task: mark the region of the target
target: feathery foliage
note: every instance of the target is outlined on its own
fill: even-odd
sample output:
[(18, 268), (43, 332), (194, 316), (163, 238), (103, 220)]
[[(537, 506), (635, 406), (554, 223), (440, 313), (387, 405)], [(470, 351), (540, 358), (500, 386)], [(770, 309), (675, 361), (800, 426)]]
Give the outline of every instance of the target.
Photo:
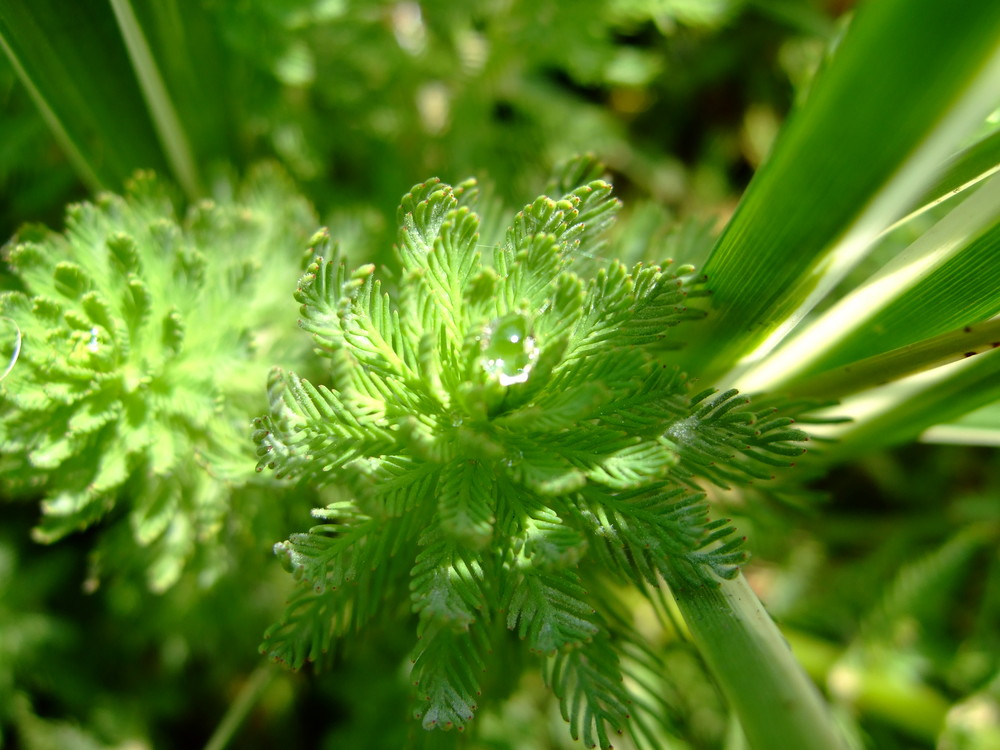
[(480, 674), (490, 669), (491, 644), (507, 625), (543, 660), (545, 680), (558, 698), (573, 735), (591, 746), (610, 747), (610, 736), (627, 731), (630, 698), (624, 685), (616, 634), (591, 602), (586, 583), (608, 576), (639, 584), (709, 582), (735, 575), (745, 556), (725, 520), (710, 520), (698, 478), (720, 484), (769, 475), (755, 465), (784, 465), (806, 437), (785, 419), (757, 419), (734, 394), (691, 393), (687, 379), (670, 363), (666, 329), (702, 316), (687, 309), (686, 298), (706, 294), (692, 269), (607, 262), (588, 280), (574, 270), (573, 259), (598, 247), (620, 207), (608, 183), (591, 177), (601, 168), (583, 158), (569, 164), (560, 179), (567, 192), (538, 198), (522, 210), (495, 247), (479, 243), (475, 182), (451, 186), (432, 179), (415, 186), (401, 201), (396, 249), (403, 274), (390, 291), (371, 264), (350, 270), (323, 230), (313, 239), (314, 260), (297, 287), (302, 326), (329, 362), (327, 385), (280, 370), (271, 375), (269, 414), (257, 420), (258, 468), (313, 484), (346, 486), (351, 496), (315, 513), (324, 523), (275, 546), (284, 563), (311, 590), (295, 596), (283, 620), (269, 631), (262, 649), (297, 668), (402, 595), (408, 574), (410, 607), (417, 617), (413, 673), (424, 727), (466, 728), (480, 701)]
[[(186, 253), (171, 273), (127, 212), (108, 212), (107, 228), (147, 246), (134, 279), (108, 264), (85, 268), (76, 250), (0, 263), (0, 289), (33, 301), (0, 317), (0, 422), (0, 493), (50, 502), (76, 487), (94, 525), (54, 547), (28, 545), (35, 505), (6, 503), (0, 550), (0, 739), (18, 747), (189, 746), (221, 716), (207, 747), (553, 748), (575, 735), (586, 743), (664, 747), (842, 748), (840, 728), (861, 748), (1000, 748), (1000, 557), (995, 453), (914, 447), (892, 455), (876, 449), (915, 438), (998, 442), (998, 343), (998, 214), (1000, 3), (908, 0), (808, 3), (701, 0), (585, 0), (189, 2), (0, 2), (0, 185), (4, 239), (25, 220), (59, 226), (65, 202), (123, 187), (137, 168), (174, 181), (193, 205), (211, 194), (245, 232), (213, 210), (220, 242), (201, 242), (194, 225), (162, 201), (153, 209), (204, 257), (205, 279)], [(260, 159), (280, 159), (354, 263), (331, 263), (300, 290), (306, 336), (295, 336), (285, 292), (314, 257), (335, 258), (319, 233), (304, 264), (295, 261), (316, 225), (289, 188), (231, 195), (211, 175), (244, 171)], [(804, 497), (810, 470), (762, 483), (801, 449), (793, 415), (825, 442), (808, 459), (817, 472), (850, 458), (810, 495), (833, 489), (825, 504), (765, 502)], [(254, 475), (248, 421), (261, 407), (262, 363), (282, 365), (269, 382), (272, 451), (280, 474)], [(390, 258), (399, 190), (423, 174), (485, 176), (488, 189), (455, 185), (456, 206), (434, 203), (440, 183), (416, 190), (403, 208), (396, 260)], [(607, 198), (594, 162), (572, 163), (518, 219), (504, 207), (534, 194), (554, 162), (586, 149), (608, 160), (625, 210)], [(655, 261), (694, 265), (711, 291), (682, 322)], [(289, 664), (331, 660), (329, 673), (300, 675), (257, 663), (251, 642), (292, 591), (285, 616), (267, 638), (270, 655)], [(46, 516), (38, 533), (64, 534), (88, 513)], [(802, 665), (838, 709), (835, 729)], [(702, 290), (694, 274), (677, 271), (688, 301)], [(14, 243), (59, 244), (26, 227)], [(312, 504), (315, 529), (287, 535)], [(266, 550), (282, 538), (277, 557), (301, 580), (283, 575)], [(746, 548), (758, 562), (732, 579)], [(240, 261), (266, 271), (243, 283)]]
[[(21, 288), (0, 294), (0, 316), (14, 322), (22, 340), (19, 356), (0, 388), (0, 442), (4, 447), (4, 475), (13, 490), (43, 494), (43, 517), (34, 534), (39, 541), (52, 542), (110, 515), (126, 518), (137, 546), (147, 550), (151, 585), (160, 590), (172, 584), (200, 541), (215, 536), (227, 516), (232, 490), (258, 480), (245, 468), (246, 454), (238, 448), (265, 363), (276, 355), (304, 361), (304, 348), (284, 345), (280, 332), (287, 315), (273, 289), (273, 278), (294, 278), (301, 261), (300, 245), (314, 221), (311, 209), (279, 171), (261, 168), (232, 198), (197, 203), (180, 222), (165, 188), (148, 174), (137, 174), (125, 196), (108, 195), (69, 207), (64, 233), (27, 226), (4, 251)], [(131, 506), (114, 513), (120, 497), (132, 497)]]

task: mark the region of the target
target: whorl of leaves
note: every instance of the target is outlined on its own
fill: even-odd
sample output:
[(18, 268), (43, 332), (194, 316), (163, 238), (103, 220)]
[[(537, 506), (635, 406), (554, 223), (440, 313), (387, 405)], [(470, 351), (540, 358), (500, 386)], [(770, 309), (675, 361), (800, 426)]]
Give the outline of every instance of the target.
[(273, 283), (300, 273), (301, 246), (314, 226), (312, 212), (280, 172), (264, 168), (251, 178), (232, 200), (199, 202), (179, 221), (167, 193), (150, 174), (138, 174), (123, 197), (109, 194), (68, 208), (64, 233), (26, 227), (3, 252), (20, 288), (0, 294), (0, 317), (14, 321), (23, 338), (19, 357), (0, 386), (0, 444), (14, 469), (4, 474), (14, 488), (44, 493), (43, 516), (35, 537), (50, 543), (107, 515), (126, 493), (132, 500), (126, 511), (136, 544), (149, 549), (149, 576), (155, 589), (170, 586), (200, 539), (214, 536), (227, 513), (231, 489), (252, 479), (245, 452), (238, 451), (268, 359), (294, 354), (296, 349), (275, 349), (287, 310)]
[[(705, 393), (691, 397), (686, 377), (668, 362), (667, 328), (700, 317), (685, 305), (690, 288), (702, 293), (690, 269), (605, 262), (588, 281), (572, 269), (577, 254), (593, 255), (620, 207), (607, 184), (582, 163), (566, 171), (591, 175), (555, 197), (541, 196), (518, 213), (501, 241), (490, 249), (479, 242), (474, 182), (452, 187), (433, 179), (415, 186), (401, 201), (396, 249), (402, 270), (397, 289), (377, 278), (372, 265), (351, 270), (322, 236), (314, 260), (299, 284), (300, 322), (331, 366), (324, 385), (279, 370), (271, 377), (270, 412), (257, 421), (258, 467), (313, 484), (335, 483), (350, 490), (351, 498), (320, 512), (328, 522), (275, 546), (284, 563), (313, 590), (295, 599), (283, 621), (270, 630), (262, 649), (296, 668), (325, 649), (332, 638), (371, 616), (378, 603), (369, 588), (375, 580), (395, 597), (408, 585), (411, 610), (418, 616), (413, 672), (424, 727), (464, 729), (480, 702), (481, 673), (490, 668), (490, 643), (508, 627), (537, 655), (573, 733), (591, 746), (609, 747), (612, 735), (628, 730), (629, 701), (613, 632), (588, 596), (587, 581), (603, 575), (655, 588), (664, 580), (709, 582), (734, 575), (745, 557), (727, 522), (710, 519), (695, 477), (721, 482), (760, 475), (754, 463), (770, 464), (800, 450), (787, 445), (802, 435), (775, 418), (759, 424), (730, 393), (706, 403)], [(351, 605), (346, 589), (365, 604)]]

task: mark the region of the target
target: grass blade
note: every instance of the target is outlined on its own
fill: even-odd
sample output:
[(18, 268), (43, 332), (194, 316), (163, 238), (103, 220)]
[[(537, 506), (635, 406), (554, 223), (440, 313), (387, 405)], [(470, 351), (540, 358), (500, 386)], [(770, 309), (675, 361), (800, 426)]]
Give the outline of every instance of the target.
[(109, 0), (141, 88), (142, 94), (153, 117), (153, 124), (176, 178), (189, 198), (194, 198), (201, 193), (198, 171), (185, 133), (163, 81), (147, 41), (140, 26), (129, 0)]
[(740, 720), (751, 747), (755, 750), (841, 750), (846, 747), (815, 685), (810, 682), (775, 625), (741, 574), (734, 579), (690, 588), (678, 587), (672, 590), (678, 606), (705, 661)]
[(130, 3), (174, 108), (182, 122), (187, 140), (196, 162), (204, 174), (206, 164), (229, 162), (238, 164), (246, 160), (241, 147), (246, 142), (241, 127), (261, 110), (262, 93), (260, 82), (250, 76), (250, 72), (224, 42), (225, 26), (210, 12), (215, 6), (178, 0), (159, 0), (154, 3)]
[(995, 176), (882, 268), (866, 283), (846, 295), (814, 321), (803, 327), (760, 365), (745, 374), (740, 382), (746, 390), (762, 390), (779, 387), (800, 375), (813, 374), (916, 343), (966, 325), (980, 322), (1000, 312), (1000, 265), (995, 262), (1000, 249), (1000, 176)]
[(166, 173), (166, 162), (161, 151), (109, 7), (99, 0), (84, 0), (70, 4), (49, 0), (5, 0), (0, 6), (0, 44), (11, 60), (21, 79), (83, 179), (91, 189), (121, 189), (124, 182), (137, 168), (147, 168)]
[(922, 442), (973, 445), (1000, 447), (1000, 400), (970, 413), (952, 422), (931, 427), (920, 436)]
[(1000, 347), (985, 353), (893, 384), (847, 400), (830, 411), (836, 415), (851, 417), (856, 421), (823, 429), (815, 427), (810, 430), (838, 441), (824, 449), (821, 458), (826, 463), (846, 460), (866, 452), (898, 444), (914, 439), (932, 426), (951, 422), (967, 414), (1000, 400)]
[[(826, 71), (821, 72), (802, 108), (792, 115), (768, 159), (752, 183), (705, 267), (717, 311), (710, 321), (710, 333), (716, 345), (707, 362), (696, 363), (716, 376), (740, 358), (746, 366), (760, 360), (862, 257), (879, 235), (905, 212), (936, 177), (941, 164), (973, 129), (982, 123), (1000, 97), (1000, 4), (983, 1), (954, 5), (932, 0), (884, 0), (863, 4)], [(871, 69), (872, 59), (881, 61), (877, 75)]]
[(1000, 172), (1000, 129), (996, 129), (948, 160), (942, 175), (925, 193), (917, 203), (919, 207), (887, 229), (886, 234), (938, 205), (980, 184), (985, 180)]
[(1000, 347), (1000, 319), (994, 319), (976, 325), (966, 326), (935, 337), (847, 364), (786, 384), (785, 390), (793, 395), (824, 399), (836, 399), (971, 357)]

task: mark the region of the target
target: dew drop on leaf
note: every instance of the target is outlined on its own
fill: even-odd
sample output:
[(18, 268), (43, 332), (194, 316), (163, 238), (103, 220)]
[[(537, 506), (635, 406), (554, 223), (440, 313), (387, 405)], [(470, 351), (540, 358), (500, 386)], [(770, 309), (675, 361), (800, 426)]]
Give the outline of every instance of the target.
[(496, 377), (500, 385), (504, 387), (526, 381), (538, 356), (538, 348), (528, 320), (524, 315), (514, 313), (499, 318), (491, 322), (484, 332), (480, 342), (482, 350), (481, 365), (488, 374)]
[(90, 330), (90, 338), (86, 346), (87, 350), (93, 353), (97, 353), (100, 349), (100, 333), (98, 327), (92, 327)]
[(503, 464), (508, 468), (514, 468), (520, 465), (523, 460), (523, 451), (518, 450), (513, 453), (508, 454), (503, 460)]
[(0, 366), (5, 367), (0, 374), (0, 381), (6, 378), (15, 366), (20, 354), (22, 338), (20, 327), (11, 317), (0, 317)]

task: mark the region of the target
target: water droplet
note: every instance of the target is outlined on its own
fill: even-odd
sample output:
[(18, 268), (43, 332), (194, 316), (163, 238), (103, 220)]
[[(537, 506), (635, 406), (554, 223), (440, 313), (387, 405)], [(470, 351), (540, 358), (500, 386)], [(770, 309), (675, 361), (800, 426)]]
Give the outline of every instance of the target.
[(673, 424), (666, 432), (665, 435), (679, 445), (685, 445), (693, 443), (697, 436), (697, 429), (699, 420), (695, 416), (690, 416)]
[(485, 331), (480, 343), (482, 350), (481, 364), (485, 371), (496, 378), (500, 385), (504, 387), (525, 382), (528, 378), (539, 353), (529, 322), (523, 314), (509, 314), (491, 322)]
[(0, 376), (0, 382), (12, 371), (19, 357), (21, 348), (22, 338), (21, 330), (16, 321), (8, 317), (0, 317), (0, 366), (5, 358), (8, 362)]
[(93, 326), (90, 330), (90, 339), (86, 346), (87, 350), (92, 353), (96, 353), (100, 350), (99, 329)]
[(523, 452), (517, 449), (516, 451), (505, 456), (502, 462), (506, 468), (511, 469), (520, 465), (523, 460)]

